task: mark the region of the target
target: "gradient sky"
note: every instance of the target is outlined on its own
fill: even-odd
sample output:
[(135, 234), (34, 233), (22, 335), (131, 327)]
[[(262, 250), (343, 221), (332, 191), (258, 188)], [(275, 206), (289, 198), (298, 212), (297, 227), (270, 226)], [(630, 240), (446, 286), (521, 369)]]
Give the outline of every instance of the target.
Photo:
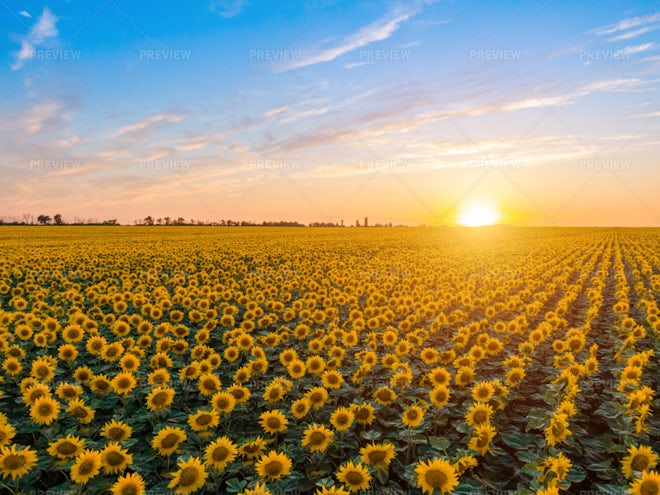
[(354, 223), (367, 215), (372, 223), (453, 224), (465, 210), (483, 205), (501, 212), (501, 222), (522, 225), (660, 225), (660, 4), (656, 1), (541, 2), (407, 1), (333, 1), (281, 2), (246, 0), (171, 2), (106, 0), (0, 2), (0, 150), (0, 217), (61, 213), (65, 220), (116, 218), (124, 224), (149, 215), (202, 219), (287, 220)]

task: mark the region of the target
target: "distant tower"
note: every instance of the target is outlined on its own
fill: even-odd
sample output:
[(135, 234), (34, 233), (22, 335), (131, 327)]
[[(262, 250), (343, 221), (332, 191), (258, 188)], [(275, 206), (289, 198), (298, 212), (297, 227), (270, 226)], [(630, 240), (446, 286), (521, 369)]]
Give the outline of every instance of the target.
[(365, 217), (364, 222), (364, 226), (367, 227), (368, 227), (368, 219), (369, 218)]

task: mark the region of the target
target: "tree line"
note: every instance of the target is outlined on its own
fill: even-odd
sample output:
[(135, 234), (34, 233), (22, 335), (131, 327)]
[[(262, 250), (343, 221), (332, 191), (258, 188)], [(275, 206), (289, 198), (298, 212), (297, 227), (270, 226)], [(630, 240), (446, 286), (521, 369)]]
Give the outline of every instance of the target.
[[(133, 221), (133, 225), (142, 226), (262, 226), (285, 227), (303, 227), (308, 225), (295, 221), (264, 221), (260, 223), (242, 220), (222, 219), (218, 221), (205, 221), (193, 219), (186, 220), (182, 217), (173, 218), (168, 216), (160, 217), (147, 216)], [(95, 218), (84, 219), (75, 216), (73, 221), (69, 222), (65, 221), (61, 214), (57, 213), (52, 216), (44, 214), (36, 216), (28, 212), (19, 217), (0, 217), (0, 225), (94, 225), (111, 226), (122, 225), (115, 219), (99, 220)], [(326, 222), (314, 222), (307, 224), (311, 227), (344, 227), (343, 219), (340, 223)], [(392, 224), (377, 224), (373, 226), (392, 227)], [(358, 221), (355, 226), (360, 226)]]

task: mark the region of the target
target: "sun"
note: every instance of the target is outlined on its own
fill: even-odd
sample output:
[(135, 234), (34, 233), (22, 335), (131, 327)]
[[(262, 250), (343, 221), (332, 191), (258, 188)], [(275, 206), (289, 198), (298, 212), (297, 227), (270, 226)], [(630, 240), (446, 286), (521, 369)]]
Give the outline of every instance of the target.
[(495, 208), (490, 205), (483, 203), (474, 203), (469, 205), (458, 214), (457, 222), (462, 225), (471, 227), (492, 225), (497, 223), (501, 217), (501, 213)]

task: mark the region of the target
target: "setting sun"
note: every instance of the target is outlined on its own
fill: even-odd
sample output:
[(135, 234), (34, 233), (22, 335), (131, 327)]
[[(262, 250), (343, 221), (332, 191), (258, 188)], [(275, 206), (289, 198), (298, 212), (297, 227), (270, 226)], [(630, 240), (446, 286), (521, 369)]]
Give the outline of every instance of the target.
[(469, 205), (458, 215), (457, 222), (462, 225), (471, 227), (492, 225), (498, 222), (502, 214), (498, 210), (487, 204), (479, 203)]

